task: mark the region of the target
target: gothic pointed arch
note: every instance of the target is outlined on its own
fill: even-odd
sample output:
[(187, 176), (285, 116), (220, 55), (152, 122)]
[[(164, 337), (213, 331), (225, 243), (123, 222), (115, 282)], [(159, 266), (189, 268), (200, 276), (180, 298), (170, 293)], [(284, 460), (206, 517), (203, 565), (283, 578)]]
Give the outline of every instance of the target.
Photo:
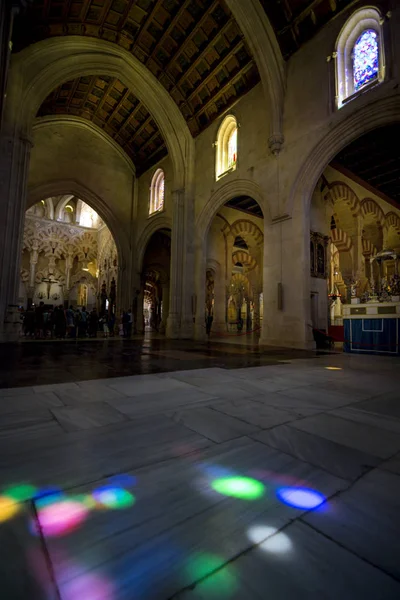
[(30, 46), (13, 57), (8, 88), (8, 94), (6, 106), (6, 120), (8, 124), (19, 122), (22, 134), (29, 135), (36, 115), (41, 104), (51, 91), (64, 82), (85, 75), (105, 74), (123, 81), (126, 86), (137, 91), (138, 96), (154, 119), (160, 129), (172, 160), (174, 171), (174, 185), (178, 188), (184, 188), (191, 171), (194, 157), (194, 141), (182, 114), (170, 95), (151, 72), (133, 55), (115, 44), (96, 39), (71, 36), (67, 38), (51, 38)]

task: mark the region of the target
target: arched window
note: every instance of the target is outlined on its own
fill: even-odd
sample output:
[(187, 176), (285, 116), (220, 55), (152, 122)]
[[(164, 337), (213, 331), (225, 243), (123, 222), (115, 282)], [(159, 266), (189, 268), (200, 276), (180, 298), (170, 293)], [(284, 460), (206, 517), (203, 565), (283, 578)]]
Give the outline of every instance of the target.
[(343, 28), (337, 41), (335, 54), (336, 60), (336, 100), (338, 108), (371, 85), (383, 81), (385, 76), (385, 59), (383, 41), (382, 19), (379, 10), (370, 6), (357, 11), (352, 15)]
[(152, 180), (150, 191), (150, 199), (149, 214), (153, 214), (162, 210), (164, 206), (165, 188), (165, 177), (163, 169), (158, 169), (155, 173)]
[(236, 118), (232, 115), (230, 115), (225, 118), (220, 127), (216, 143), (216, 178), (217, 180), (227, 173), (236, 169), (238, 153), (237, 149), (238, 137), (238, 128)]

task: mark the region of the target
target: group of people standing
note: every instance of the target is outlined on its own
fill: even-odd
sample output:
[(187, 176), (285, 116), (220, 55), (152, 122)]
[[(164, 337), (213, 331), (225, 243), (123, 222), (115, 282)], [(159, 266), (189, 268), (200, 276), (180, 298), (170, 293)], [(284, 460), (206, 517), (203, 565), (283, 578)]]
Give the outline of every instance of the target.
[(115, 314), (106, 313), (99, 315), (95, 307), (89, 313), (84, 306), (80, 309), (75, 309), (72, 305), (66, 309), (61, 305), (54, 308), (47, 308), (42, 301), (38, 306), (29, 308), (23, 315), (23, 329), (25, 337), (40, 339), (54, 338), (58, 339), (75, 338), (97, 337), (98, 333), (103, 333), (104, 337), (114, 335), (115, 323)]

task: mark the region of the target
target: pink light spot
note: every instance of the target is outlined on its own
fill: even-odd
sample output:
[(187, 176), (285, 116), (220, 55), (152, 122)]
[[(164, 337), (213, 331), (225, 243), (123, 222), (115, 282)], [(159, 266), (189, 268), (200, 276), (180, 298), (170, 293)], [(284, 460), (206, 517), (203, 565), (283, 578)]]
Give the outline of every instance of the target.
[(83, 522), (86, 518), (89, 511), (87, 507), (82, 503), (72, 500), (64, 500), (47, 506), (39, 511), (39, 521), (42, 532), (46, 536), (53, 537), (57, 537), (65, 535), (77, 529)]
[(89, 600), (113, 600), (115, 597), (114, 586), (106, 579), (90, 574), (82, 574), (62, 585), (62, 594), (63, 600), (76, 600), (80, 599)]

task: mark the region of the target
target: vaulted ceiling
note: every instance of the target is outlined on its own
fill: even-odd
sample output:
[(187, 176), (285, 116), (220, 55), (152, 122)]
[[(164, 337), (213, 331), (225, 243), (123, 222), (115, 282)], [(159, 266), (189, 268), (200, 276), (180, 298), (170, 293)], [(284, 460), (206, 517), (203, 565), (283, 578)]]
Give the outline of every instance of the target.
[(351, 4), (355, 4), (354, 0), (260, 0), (267, 14), (274, 29), (284, 58), (288, 58), (305, 43), (309, 40), (328, 22), (344, 9)]
[[(259, 81), (258, 71), (237, 24), (223, 0), (37, 0), (16, 20), (13, 41), (15, 51), (44, 38), (63, 35), (81, 35), (100, 38), (123, 46), (147, 66), (168, 91), (179, 107), (193, 135), (197, 135)], [(144, 108), (135, 102), (134, 90), (127, 90), (122, 82), (111, 82), (99, 74), (100, 78), (84, 78), (66, 83), (47, 98), (39, 114), (75, 113), (94, 120), (126, 148), (132, 145), (128, 153), (135, 160), (139, 172), (160, 158), (165, 147), (159, 137), (156, 125)], [(135, 128), (139, 130), (138, 138), (135, 137)]]
[[(259, 73), (238, 25), (229, 10), (225, 0), (33, 0), (16, 19), (13, 34), (13, 48), (16, 52), (35, 42), (49, 37), (72, 35), (94, 37), (120, 45), (146, 65), (168, 91), (179, 107), (194, 137), (259, 82)], [(112, 136), (126, 151), (135, 163), (138, 173), (142, 172), (166, 154), (166, 147), (155, 122), (135, 96), (135, 90), (128, 90), (123, 82), (106, 77), (99, 73), (97, 77), (83, 77), (65, 83), (47, 97), (40, 110), (39, 115), (60, 114), (75, 114), (91, 120)], [(341, 10), (350, 4), (353, 0), (260, 0), (274, 28), (284, 57), (287, 58)]]
[(121, 146), (132, 160), (136, 167), (138, 175), (163, 157), (167, 152), (163, 138), (154, 120), (145, 107), (125, 85), (120, 80), (104, 75), (97, 76), (85, 76), (64, 83), (51, 93), (46, 99), (39, 110), (38, 116), (57, 115), (71, 115), (78, 116), (91, 121), (101, 128)]
[(361, 137), (348, 146), (336, 156), (333, 166), (339, 164), (384, 194), (400, 206), (400, 150), (398, 144), (393, 141), (398, 140), (400, 135), (400, 124), (393, 124), (372, 131)]

